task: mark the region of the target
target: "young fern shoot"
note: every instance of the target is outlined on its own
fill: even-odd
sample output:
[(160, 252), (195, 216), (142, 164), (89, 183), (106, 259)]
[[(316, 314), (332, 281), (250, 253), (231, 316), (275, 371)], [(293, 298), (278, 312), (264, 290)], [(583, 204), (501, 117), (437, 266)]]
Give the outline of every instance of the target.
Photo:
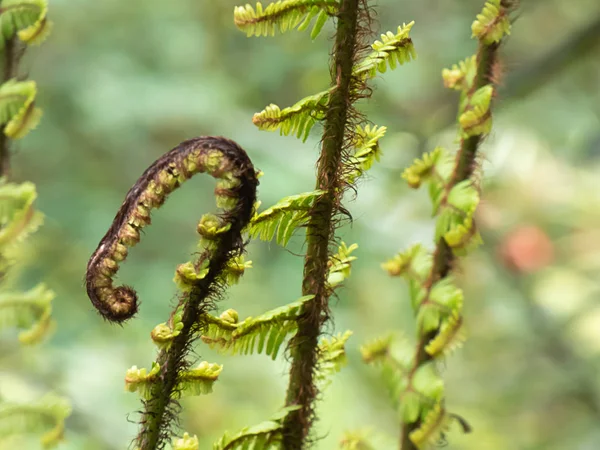
[(194, 340), (210, 326), (205, 317), (231, 278), (231, 273), (237, 266), (244, 248), (242, 232), (251, 219), (256, 198), (257, 179), (253, 165), (243, 149), (232, 141), (221, 137), (202, 137), (186, 141), (164, 155), (148, 168), (128, 193), (111, 226), (89, 261), (86, 278), (87, 291), (92, 303), (104, 318), (119, 324), (137, 313), (137, 295), (132, 288), (125, 286), (113, 287), (113, 280), (120, 263), (127, 257), (128, 248), (139, 242), (141, 229), (150, 223), (150, 211), (162, 205), (168, 195), (194, 174), (205, 172), (218, 180), (215, 192), (217, 204), (224, 211), (219, 215), (208, 214), (202, 217), (198, 226), (203, 250), (195, 262), (179, 265), (174, 279), (183, 291), (178, 305), (167, 322), (159, 325), (152, 331), (152, 337), (160, 350), (151, 370), (132, 368), (127, 372), (126, 385), (130, 391), (139, 391), (143, 398), (144, 408), (136, 444), (140, 450), (162, 449), (172, 436), (171, 428), (177, 418), (179, 397), (184, 394), (196, 395), (209, 392), (221, 369), (219, 365), (204, 362), (195, 368), (190, 368), (186, 357)]
[(364, 40), (371, 32), (370, 10), (366, 0), (282, 0), (264, 7), (259, 2), (255, 8), (249, 5), (235, 8), (235, 24), (250, 36), (273, 35), (277, 29), (282, 32), (293, 29), (304, 30), (315, 19), (310, 38), (315, 39), (328, 19), (336, 19), (336, 30), (332, 55), (330, 88), (301, 100), (291, 107), (283, 108), (273, 104), (253, 116), (253, 123), (262, 130), (271, 131), (279, 130), (282, 135), (293, 135), (305, 141), (316, 123), (321, 122), (323, 126), (320, 155), (317, 164), (317, 181), (315, 191), (285, 198), (276, 205), (255, 216), (250, 227), (251, 235), (267, 240), (274, 239), (285, 246), (297, 228), (306, 228), (306, 249), (302, 287), (303, 300), (299, 314), (295, 317), (294, 334), (288, 345), (291, 361), (290, 375), (286, 401), (288, 412), (283, 420), (282, 449), (304, 449), (309, 444), (312, 425), (315, 419), (315, 399), (324, 387), (320, 380), (332, 365), (339, 368), (335, 354), (343, 354), (343, 344), (351, 334), (345, 333), (331, 342), (319, 338), (330, 315), (329, 300), (335, 289), (349, 274), (351, 262), (356, 258), (350, 255), (357, 245), (346, 246), (343, 242), (335, 255), (335, 230), (346, 210), (342, 205), (343, 193), (380, 157), (379, 140), (385, 133), (385, 127), (370, 126), (354, 107), (355, 101), (371, 95), (366, 83), (378, 73), (409, 61), (416, 56), (409, 34), (412, 24), (397, 28), (397, 33), (388, 32), (373, 44), (370, 54)]
[[(504, 0), (488, 0), (472, 27), (473, 37), (478, 40), (478, 54), (443, 72), (444, 85), (461, 93), (458, 119), (460, 146), (456, 156), (439, 147), (417, 160), (403, 172), (403, 178), (415, 189), (427, 182), (436, 220), (435, 247), (432, 255), (418, 244), (383, 264), (391, 276), (403, 276), (409, 282), (411, 302), (416, 315), (418, 339), (415, 350), (411, 352), (407, 342), (394, 342), (392, 338), (378, 340), (363, 347), (363, 356), (366, 363), (380, 363), (397, 407), (401, 425), (400, 450), (428, 449), (442, 438), (451, 420), (456, 419), (466, 432), (470, 429), (463, 419), (447, 411), (444, 396), (444, 385), (438, 371), (436, 363), (464, 341), (462, 312), (463, 292), (454, 284), (453, 269), (457, 257), (463, 255), (481, 243), (473, 218), (480, 196), (480, 187), (476, 175), (479, 144), (490, 132), (492, 123), (491, 104), (496, 89), (499, 45), (510, 32), (509, 14), (513, 6), (512, 2)], [(409, 358), (397, 355), (411, 354)]]

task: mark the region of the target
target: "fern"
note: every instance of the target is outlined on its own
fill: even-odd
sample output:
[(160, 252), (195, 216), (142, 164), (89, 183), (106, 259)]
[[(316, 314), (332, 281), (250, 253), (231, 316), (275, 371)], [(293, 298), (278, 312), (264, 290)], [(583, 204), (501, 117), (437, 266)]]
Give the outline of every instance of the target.
[(345, 347), (346, 341), (352, 336), (353, 332), (348, 330), (343, 333), (338, 334), (330, 339), (323, 338), (319, 344), (319, 356), (318, 369), (315, 378), (317, 384), (320, 392), (323, 392), (326, 387), (331, 383), (331, 377), (345, 366), (347, 362)]
[(506, 10), (501, 4), (501, 0), (489, 0), (485, 5), (481, 13), (477, 15), (476, 19), (472, 25), (472, 36), (480, 40), (486, 45), (498, 42), (505, 36), (510, 34), (511, 25)]
[(290, 406), (283, 409), (267, 421), (251, 427), (245, 427), (234, 435), (225, 434), (220, 440), (213, 445), (213, 450), (280, 450), (281, 440), (281, 434), (283, 427), (283, 420), (288, 413), (298, 409), (298, 406)]
[(13, 293), (7, 292), (0, 293), (0, 328), (12, 327), (24, 330), (19, 333), (19, 340), (25, 344), (33, 344), (37, 343), (48, 334), (52, 326), (51, 313), (51, 302), (55, 296), (54, 292), (50, 290), (43, 284), (39, 285), (24, 293), (18, 292)]
[(305, 30), (310, 24), (313, 18), (317, 17), (310, 35), (312, 39), (316, 38), (329, 17), (335, 14), (339, 7), (339, 0), (282, 0), (269, 4), (265, 9), (259, 1), (254, 9), (250, 4), (234, 8), (234, 23), (241, 30), (246, 32), (247, 36), (273, 36), (277, 28), (282, 33), (296, 28), (300, 31)]
[[(222, 370), (222, 366), (217, 364), (210, 363), (203, 361), (196, 367), (191, 369), (185, 370), (178, 374), (178, 391), (186, 395), (200, 395), (212, 392), (212, 387)], [(142, 398), (147, 399), (151, 398), (152, 393), (151, 389), (155, 383), (160, 382), (160, 365), (154, 362), (149, 372), (144, 368), (138, 369), (136, 365), (127, 370), (125, 381), (125, 387), (128, 392), (138, 392)]]
[(250, 224), (248, 231), (251, 237), (258, 238), (269, 241), (275, 237), (277, 243), (283, 246), (286, 246), (294, 232), (299, 227), (305, 225), (308, 219), (308, 215), (316, 199), (323, 194), (323, 191), (318, 190), (310, 192), (286, 197), (280, 200), (277, 204), (254, 216)]
[(177, 438), (173, 440), (172, 445), (173, 450), (199, 450), (199, 443), (198, 439), (196, 435), (192, 436), (185, 432), (182, 438)]
[(33, 209), (33, 204), (37, 196), (35, 186), (31, 183), (27, 182), (20, 184), (6, 183), (0, 180), (0, 251), (4, 252), (9, 248), (22, 241), (30, 234), (37, 230), (43, 221), (43, 215)]
[(64, 420), (71, 414), (71, 406), (67, 400), (52, 394), (48, 394), (38, 401), (26, 404), (10, 403), (0, 401), (0, 437), (4, 438), (15, 435), (34, 433), (44, 433), (41, 437), (41, 442), (44, 448), (50, 448), (56, 446), (62, 439), (64, 431)]
[(312, 128), (316, 122), (323, 119), (325, 108), (329, 100), (330, 89), (305, 98), (293, 105), (282, 110), (276, 104), (271, 104), (259, 113), (254, 114), (252, 121), (260, 130), (269, 131), (274, 131), (279, 128), (281, 135), (293, 135), (305, 142)]
[(36, 45), (42, 43), (47, 37), (51, 31), (52, 23), (47, 20), (47, 0), (4, 0), (0, 7), (0, 26), (2, 33), (4, 39), (0, 39), (0, 51), (4, 45), (5, 40), (12, 38), (16, 32), (20, 40), (28, 44), (32, 44)]
[(374, 78), (377, 72), (385, 73), (388, 67), (393, 70), (399, 65), (402, 65), (416, 58), (416, 54), (412, 40), (409, 36), (410, 31), (415, 21), (400, 26), (395, 34), (390, 31), (381, 35), (381, 41), (377, 40), (372, 44), (373, 52), (370, 54), (354, 68), (354, 74), (370, 78)]
[(313, 298), (312, 294), (301, 298), (294, 302), (267, 312), (255, 318), (250, 317), (237, 324), (237, 313), (232, 316), (231, 310), (226, 312), (226, 317), (217, 318), (207, 315), (208, 329), (202, 337), (203, 341), (212, 347), (235, 354), (265, 353), (275, 360), (280, 349), (286, 337), (297, 329), (297, 319), (300, 314), (305, 303)]
[(23, 137), (30, 131), (37, 126), (41, 117), (41, 109), (34, 107), (34, 101), (37, 91), (35, 81), (26, 81), (20, 82), (13, 79), (6, 82), (0, 86), (0, 123), (5, 123), (4, 134), (13, 139), (19, 139)]
[(353, 145), (354, 151), (353, 155), (348, 160), (347, 165), (350, 169), (350, 173), (346, 176), (349, 183), (354, 183), (356, 179), (366, 171), (370, 169), (374, 163), (380, 159), (381, 153), (379, 141), (385, 134), (388, 128), (382, 127), (366, 125), (364, 128), (360, 125), (356, 127)]
[(349, 247), (343, 242), (342, 242), (336, 254), (331, 256), (329, 260), (329, 269), (327, 282), (330, 287), (335, 287), (342, 283), (346, 279), (350, 276), (352, 262), (357, 259), (355, 256), (351, 256), (351, 253), (358, 248), (358, 244), (353, 244)]

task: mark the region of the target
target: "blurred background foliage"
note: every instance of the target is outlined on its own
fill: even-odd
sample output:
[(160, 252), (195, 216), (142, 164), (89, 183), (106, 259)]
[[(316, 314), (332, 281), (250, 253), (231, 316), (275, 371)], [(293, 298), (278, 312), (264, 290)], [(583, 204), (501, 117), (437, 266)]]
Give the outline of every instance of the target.
[[(38, 208), (47, 216), (45, 226), (29, 241), (21, 283), (25, 289), (42, 279), (55, 290), (54, 317), (59, 326), (48, 343), (23, 350), (14, 339), (3, 339), (0, 360), (0, 397), (32, 398), (53, 389), (74, 402), (63, 449), (123, 449), (136, 433), (137, 396), (123, 392), (125, 370), (133, 364), (148, 368), (156, 353), (148, 334), (154, 325), (167, 319), (176, 291), (172, 279), (175, 265), (188, 260), (196, 245), (195, 224), (202, 213), (214, 210), (211, 179), (192, 180), (154, 215), (153, 223), (122, 269), (120, 280), (136, 287), (143, 302), (139, 316), (122, 328), (108, 325), (94, 312), (82, 285), (87, 260), (108, 227), (129, 187), (152, 161), (184, 139), (206, 134), (228, 136), (243, 145), (264, 174), (259, 193), (265, 207), (282, 197), (313, 189), (319, 134), (316, 129), (306, 143), (256, 130), (251, 123), (252, 114), (272, 102), (284, 106), (328, 86), (328, 57), (332, 43), (325, 32), (313, 43), (306, 33), (291, 33), (271, 39), (248, 39), (232, 25), (233, 0), (119, 1), (51, 0), (50, 15), (56, 26), (44, 46), (29, 52), (22, 66), (39, 85), (38, 104), (46, 111), (38, 129), (17, 145), (12, 161), (13, 180), (34, 180), (39, 190)], [(460, 265), (460, 283), (466, 294), (467, 345), (445, 364), (449, 408), (467, 419), (474, 431), (464, 436), (454, 429), (448, 436), (448, 449), (597, 450), (600, 446), (600, 281), (600, 4), (595, 0), (525, 0), (504, 52), (504, 76), (493, 131), (483, 147), (484, 195), (478, 218), (486, 244)], [(412, 33), (419, 59), (379, 78), (372, 99), (362, 105), (373, 123), (387, 126), (382, 160), (360, 184), (356, 198), (347, 201), (355, 222), (339, 231), (345, 242), (360, 244), (352, 276), (333, 303), (334, 320), (327, 332), (354, 330), (349, 346), (349, 365), (337, 377), (320, 402), (317, 449), (335, 449), (343, 431), (368, 427), (397, 439), (398, 424), (376, 371), (360, 362), (359, 345), (392, 329), (413, 337), (414, 325), (405, 284), (381, 271), (379, 263), (418, 240), (430, 244), (434, 231), (426, 193), (409, 191), (399, 174), (414, 158), (440, 144), (455, 149), (453, 121), (458, 102), (455, 94), (442, 88), (440, 70), (475, 52), (469, 26), (484, 1), (378, 0), (378, 33), (396, 29), (401, 23), (416, 20)], [(199, 344), (196, 352), (204, 359), (225, 364), (214, 394), (184, 401), (184, 429), (201, 437), (201, 448), (207, 448), (224, 432), (263, 421), (282, 406), (287, 381), (285, 360), (274, 363), (266, 356), (225, 358)], [(244, 318), (300, 297), (302, 237), (297, 236), (289, 251), (264, 243), (251, 243), (248, 254), (255, 266), (219, 306), (236, 308)], [(39, 448), (36, 439), (11, 448)]]

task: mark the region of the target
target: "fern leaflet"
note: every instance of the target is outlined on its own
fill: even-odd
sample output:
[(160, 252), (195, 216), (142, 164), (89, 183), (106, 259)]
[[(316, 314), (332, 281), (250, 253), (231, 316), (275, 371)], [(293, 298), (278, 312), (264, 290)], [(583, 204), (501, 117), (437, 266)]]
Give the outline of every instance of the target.
[(284, 408), (279, 412), (266, 421), (254, 426), (244, 428), (234, 435), (231, 436), (227, 433), (217, 442), (213, 446), (213, 450), (279, 450), (281, 443), (281, 432), (283, 427), (282, 423), (285, 416), (291, 411), (297, 410), (299, 406), (295, 405)]
[(228, 316), (219, 318), (207, 315), (208, 329), (202, 337), (203, 341), (213, 347), (236, 354), (249, 354), (255, 352), (259, 353), (266, 352), (274, 361), (286, 337), (297, 329), (297, 319), (300, 314), (305, 303), (313, 298), (312, 295), (302, 297), (294, 302), (267, 312), (255, 318), (250, 317), (239, 323), (236, 323), (237, 313), (232, 317), (231, 310), (226, 312)]
[(275, 237), (278, 244), (286, 246), (294, 231), (299, 227), (304, 225), (308, 219), (308, 214), (316, 199), (324, 192), (320, 190), (284, 197), (276, 204), (257, 215), (252, 219), (248, 230), (251, 237), (257, 237), (263, 240), (271, 240)]
[(316, 38), (329, 17), (335, 14), (339, 7), (339, 0), (282, 0), (269, 4), (265, 9), (259, 1), (254, 9), (250, 4), (236, 7), (234, 11), (234, 23), (241, 30), (246, 32), (247, 36), (273, 36), (277, 28), (282, 33), (296, 28), (300, 31), (307, 29), (313, 18), (317, 17), (311, 33), (312, 40)]

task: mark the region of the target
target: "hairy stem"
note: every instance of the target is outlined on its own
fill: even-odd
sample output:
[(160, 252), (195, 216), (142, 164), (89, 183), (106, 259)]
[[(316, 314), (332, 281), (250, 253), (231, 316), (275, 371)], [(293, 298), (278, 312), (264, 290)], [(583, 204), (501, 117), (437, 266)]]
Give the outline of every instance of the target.
[[(17, 38), (14, 36), (5, 41), (4, 46), (4, 51), (2, 57), (3, 70), (2, 77), (2, 84), (13, 78), (17, 77), (18, 73), (18, 67), (23, 51)], [(0, 134), (0, 176), (8, 176), (10, 165), (10, 139), (4, 134), (3, 129), (6, 124), (2, 124)]]
[(314, 295), (314, 299), (307, 303), (298, 324), (298, 331), (290, 343), (292, 363), (286, 401), (287, 405), (301, 405), (300, 409), (290, 412), (284, 421), (283, 438), (283, 448), (287, 450), (304, 449), (314, 416), (314, 403), (317, 392), (314, 383), (314, 378), (318, 357), (318, 338), (321, 332), (321, 328), (328, 317), (328, 300), (331, 293), (326, 283), (328, 270), (329, 248), (334, 235), (333, 218), (339, 211), (341, 188), (340, 172), (345, 142), (345, 133), (351, 111), (353, 82), (352, 71), (358, 38), (360, 0), (343, 0), (338, 15), (334, 52), (334, 63), (332, 71), (332, 82), (334, 86), (326, 112), (321, 153), (318, 163), (317, 188), (326, 191), (315, 203), (310, 215), (307, 231), (307, 252), (305, 257), (304, 272), (302, 287), (303, 295)]
[(161, 206), (167, 196), (183, 182), (198, 173), (207, 173), (219, 180), (215, 192), (218, 202), (222, 202), (224, 211), (218, 219), (221, 231), (213, 235), (201, 234), (207, 246), (199, 257), (196, 267), (208, 261), (208, 272), (204, 277), (193, 282), (189, 295), (182, 297), (178, 306), (183, 309), (182, 328), (169, 347), (160, 352), (157, 359), (160, 370), (158, 381), (151, 386), (149, 399), (145, 401), (140, 431), (136, 441), (138, 450), (151, 450), (162, 449), (171, 436), (171, 425), (178, 420), (179, 376), (189, 365), (185, 358), (191, 345), (206, 324), (201, 319), (211, 308), (224, 284), (220, 277), (229, 260), (244, 251), (242, 231), (250, 220), (256, 198), (257, 181), (254, 167), (243, 149), (232, 141), (221, 137), (201, 137), (184, 142), (164, 155), (148, 168), (129, 191), (112, 224), (88, 263), (86, 278), (87, 291), (92, 303), (105, 319), (118, 323), (128, 320), (138, 311), (137, 293), (129, 286), (113, 287), (113, 279), (129, 249), (139, 241), (143, 227), (150, 223), (150, 211)]
[[(461, 145), (457, 157), (453, 174), (445, 192), (449, 192), (458, 183), (470, 178), (476, 165), (477, 151), (484, 135), (475, 135), (461, 140)], [(433, 259), (433, 264), (425, 285), (428, 295), (436, 282), (448, 276), (455, 258), (451, 249), (443, 237), (436, 244)], [(478, 89), (492, 83), (492, 71), (497, 58), (498, 44), (486, 45), (480, 42), (477, 57), (477, 74), (469, 95), (471, 95)], [(412, 379), (418, 368), (430, 362), (433, 358), (425, 350), (427, 346), (437, 335), (440, 330), (434, 330), (420, 337), (411, 369), (409, 373), (409, 383), (412, 383)], [(403, 423), (401, 432), (400, 445), (400, 450), (419, 450), (410, 438), (410, 434), (421, 426), (421, 419), (411, 423)]]

